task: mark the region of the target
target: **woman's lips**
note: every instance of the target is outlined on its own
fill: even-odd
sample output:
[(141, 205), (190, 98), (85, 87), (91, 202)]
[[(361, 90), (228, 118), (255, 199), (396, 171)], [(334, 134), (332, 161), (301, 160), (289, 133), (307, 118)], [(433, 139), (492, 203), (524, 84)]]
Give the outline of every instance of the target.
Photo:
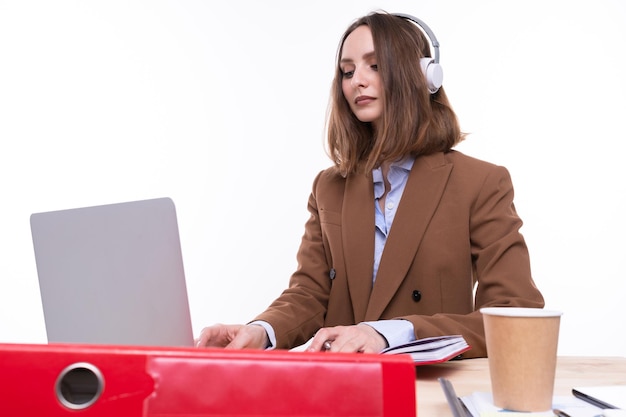
[(365, 105), (375, 100), (375, 98), (370, 96), (359, 96), (354, 100), (355, 104), (360, 105)]

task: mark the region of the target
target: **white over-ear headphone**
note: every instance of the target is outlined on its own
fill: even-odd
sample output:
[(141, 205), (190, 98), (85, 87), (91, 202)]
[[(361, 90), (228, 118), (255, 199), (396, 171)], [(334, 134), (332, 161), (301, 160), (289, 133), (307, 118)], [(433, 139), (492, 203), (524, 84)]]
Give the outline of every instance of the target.
[(441, 66), (439, 63), (439, 44), (432, 30), (421, 20), (411, 15), (399, 13), (395, 13), (392, 15), (406, 19), (414, 23), (423, 30), (423, 31), (428, 37), (431, 43), (434, 57), (424, 57), (420, 59), (420, 65), (427, 81), (428, 88), (431, 94), (436, 93), (442, 85), (443, 75), (443, 71)]

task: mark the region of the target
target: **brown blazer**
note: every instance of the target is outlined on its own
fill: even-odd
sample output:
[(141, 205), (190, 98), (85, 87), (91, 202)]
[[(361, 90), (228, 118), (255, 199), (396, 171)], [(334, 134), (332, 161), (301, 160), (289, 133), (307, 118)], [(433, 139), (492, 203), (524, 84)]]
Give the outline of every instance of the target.
[(355, 324), (364, 321), (402, 318), (413, 322), (416, 338), (461, 333), (472, 347), (463, 357), (486, 357), (483, 324), (479, 308), (485, 306), (512, 306), (543, 307), (544, 301), (531, 276), (528, 250), (519, 229), (522, 223), (515, 210), (513, 202), (514, 191), (508, 171), (504, 168), (469, 157), (457, 151), (417, 157), (411, 171), (382, 256), (376, 280), (372, 286), (374, 247), (374, 199), (372, 174), (342, 177), (334, 167), (323, 171), (315, 179), (308, 206), (311, 215), (305, 226), (305, 232), (297, 255), (298, 267), (290, 280), (290, 285), (270, 307), (255, 319), (270, 322), (276, 333), (278, 348), (288, 348), (304, 343), (321, 327)]

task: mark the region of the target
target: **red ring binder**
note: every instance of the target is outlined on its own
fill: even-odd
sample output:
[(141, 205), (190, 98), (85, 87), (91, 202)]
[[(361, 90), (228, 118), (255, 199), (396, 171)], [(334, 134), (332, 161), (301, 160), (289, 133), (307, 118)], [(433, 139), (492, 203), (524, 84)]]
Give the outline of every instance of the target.
[(348, 417), (412, 417), (416, 415), (415, 367), (410, 355), (344, 354), (336, 353), (110, 346), (62, 344), (35, 345), (21, 344), (0, 344), (0, 400), (2, 415), (26, 417), (57, 416), (136, 416), (173, 417), (177, 416), (268, 417), (319, 417), (323, 416)]

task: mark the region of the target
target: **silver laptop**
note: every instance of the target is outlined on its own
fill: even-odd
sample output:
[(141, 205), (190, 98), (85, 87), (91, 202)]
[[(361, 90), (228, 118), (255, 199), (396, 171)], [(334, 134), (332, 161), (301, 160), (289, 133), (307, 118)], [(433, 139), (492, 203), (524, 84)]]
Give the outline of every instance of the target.
[(174, 201), (168, 198), (154, 199), (31, 214), (30, 222), (48, 342), (159, 346), (193, 346), (193, 336)]

